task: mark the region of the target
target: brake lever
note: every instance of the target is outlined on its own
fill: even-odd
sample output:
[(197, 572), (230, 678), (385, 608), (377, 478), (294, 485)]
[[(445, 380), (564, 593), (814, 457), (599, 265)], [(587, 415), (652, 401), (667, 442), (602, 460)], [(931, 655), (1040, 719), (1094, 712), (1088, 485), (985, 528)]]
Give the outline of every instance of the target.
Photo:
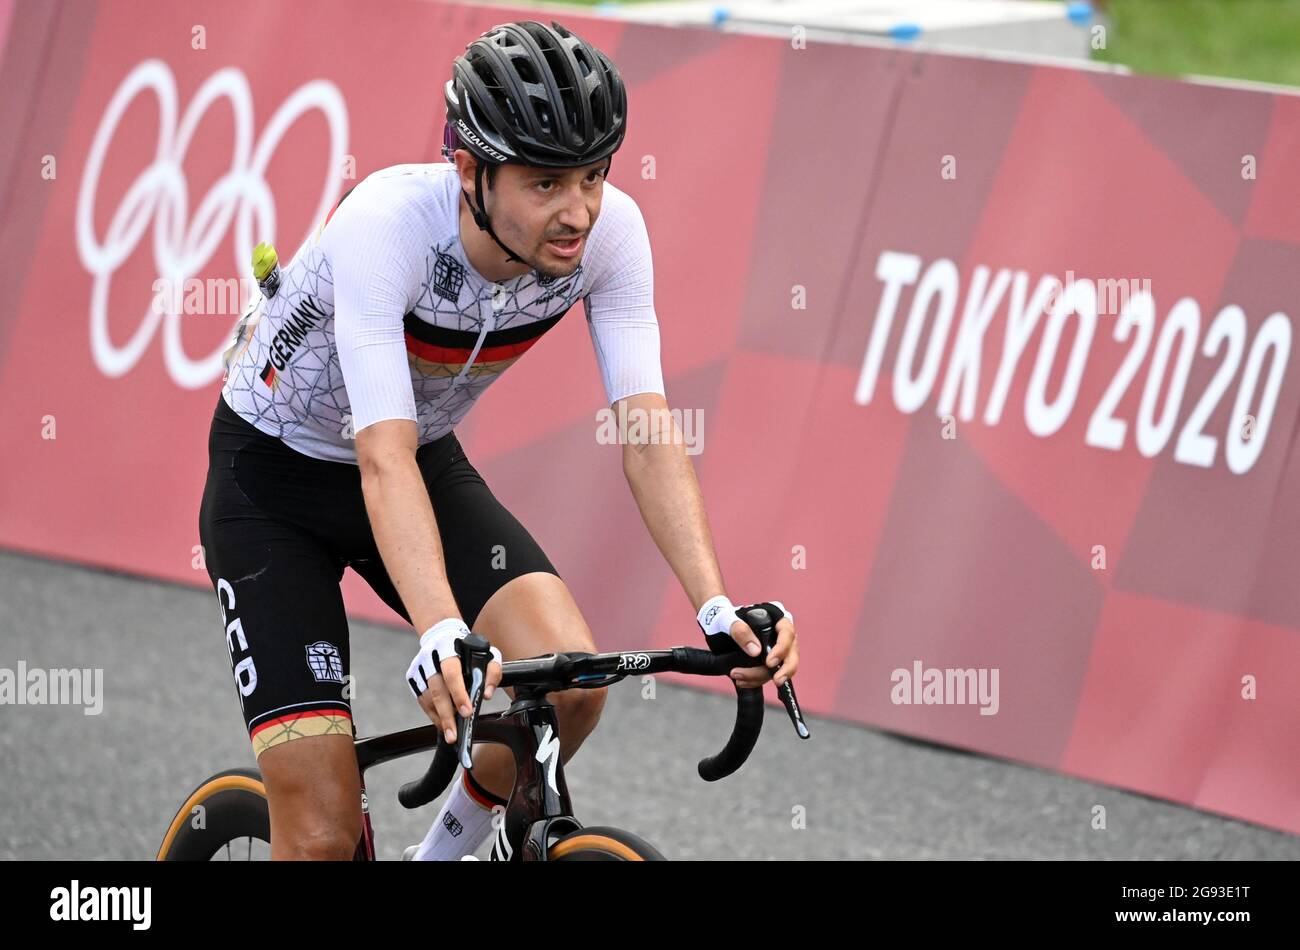
[(456, 641), (455, 648), (462, 665), (462, 671), (471, 706), (470, 717), (464, 718), (456, 711), (457, 729), (457, 759), (466, 771), (473, 771), (472, 750), (474, 725), (481, 707), (486, 681), (486, 671), (492, 657), (488, 641), (480, 635), (472, 633)]
[[(763, 648), (759, 658), (766, 667), (766, 658), (777, 641), (776, 624), (768, 610), (762, 605), (753, 605), (736, 610), (737, 614), (755, 633)], [(786, 709), (796, 733), (801, 740), (809, 738), (810, 734), (797, 701), (792, 679), (788, 678), (777, 689), (778, 695)]]

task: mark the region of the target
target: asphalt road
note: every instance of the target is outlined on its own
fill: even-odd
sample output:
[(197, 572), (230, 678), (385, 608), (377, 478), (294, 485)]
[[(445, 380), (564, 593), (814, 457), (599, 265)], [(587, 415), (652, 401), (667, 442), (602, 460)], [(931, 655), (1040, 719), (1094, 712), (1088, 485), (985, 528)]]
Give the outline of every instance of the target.
[[(811, 741), (798, 742), (783, 715), (772, 715), (751, 761), (733, 777), (710, 786), (695, 775), (695, 760), (718, 749), (730, 729), (733, 705), (723, 697), (659, 683), (654, 698), (643, 698), (640, 684), (629, 680), (612, 688), (600, 726), (566, 769), (577, 817), (586, 825), (614, 824), (643, 835), (671, 859), (1300, 859), (1300, 838), (1105, 786), (918, 742), (854, 725), (813, 719)], [(0, 667), (103, 668), (103, 710), (93, 717), (72, 706), (0, 705), (0, 859), (152, 859), (167, 825), (185, 796), (210, 772), (255, 762), (240, 717), (215, 596), (208, 592), (0, 552)], [(352, 660), (358, 688), (353, 710), (366, 734), (419, 725), (421, 714), (401, 682), (415, 642), (409, 632), (358, 622), (352, 630)], [(396, 788), (424, 767), (413, 757), (378, 768), (367, 777), (380, 857), (389, 860), (422, 837), (437, 805), (411, 813), (396, 804)], [(1106, 807), (1107, 829), (1091, 829), (1092, 808)]]

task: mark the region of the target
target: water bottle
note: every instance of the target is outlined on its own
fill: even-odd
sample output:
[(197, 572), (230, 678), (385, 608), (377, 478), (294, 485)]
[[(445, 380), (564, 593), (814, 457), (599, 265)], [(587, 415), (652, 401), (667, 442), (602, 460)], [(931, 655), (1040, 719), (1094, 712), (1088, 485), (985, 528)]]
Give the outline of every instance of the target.
[(273, 246), (269, 243), (264, 242), (258, 244), (254, 249), (252, 262), (254, 276), (264, 296), (269, 299), (274, 297), (280, 287), (281, 272), (278, 263), (278, 256)]

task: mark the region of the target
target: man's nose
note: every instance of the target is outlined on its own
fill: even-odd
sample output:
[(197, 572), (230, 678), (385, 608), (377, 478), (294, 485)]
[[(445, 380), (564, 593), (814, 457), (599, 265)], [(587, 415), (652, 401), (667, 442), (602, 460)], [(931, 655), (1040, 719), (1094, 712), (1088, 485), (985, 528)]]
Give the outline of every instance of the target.
[(570, 194), (558, 217), (558, 222), (572, 233), (579, 234), (585, 233), (589, 229), (591, 222), (591, 210), (588, 205), (586, 197), (580, 192)]

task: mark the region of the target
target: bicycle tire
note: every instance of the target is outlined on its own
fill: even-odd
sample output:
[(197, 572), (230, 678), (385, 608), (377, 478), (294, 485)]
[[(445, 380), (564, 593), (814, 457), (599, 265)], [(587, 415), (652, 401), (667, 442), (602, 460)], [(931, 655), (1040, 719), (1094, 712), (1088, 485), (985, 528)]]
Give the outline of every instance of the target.
[(580, 828), (563, 836), (551, 844), (548, 853), (548, 861), (662, 861), (667, 860), (659, 851), (639, 836), (617, 828), (602, 826)]
[[(214, 774), (199, 785), (180, 808), (169, 826), (156, 857), (157, 861), (209, 861), (220, 850), (236, 839), (249, 838), (270, 843), (269, 807), (264, 783), (257, 769), (237, 768)], [(201, 827), (196, 827), (192, 819), (198, 806), (204, 809), (204, 820)]]

